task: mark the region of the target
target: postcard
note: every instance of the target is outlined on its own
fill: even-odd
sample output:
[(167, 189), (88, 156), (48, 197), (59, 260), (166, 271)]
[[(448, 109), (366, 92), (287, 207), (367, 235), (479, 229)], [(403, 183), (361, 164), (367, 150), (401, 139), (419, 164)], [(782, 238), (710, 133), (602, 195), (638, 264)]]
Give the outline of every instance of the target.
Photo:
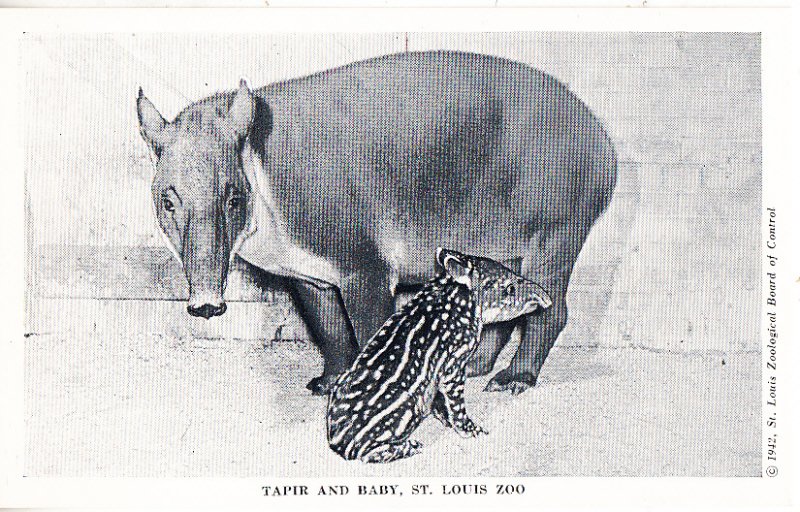
[(3, 472), (0, 505), (11, 507), (159, 506), (292, 509), (387, 508), (780, 506), (791, 503), (793, 397), (790, 340), (796, 331), (797, 284), (792, 115), (796, 63), (791, 56), (791, 9), (259, 8), (247, 9), (0, 10), (3, 47), (4, 270), (6, 278), (2, 348)]

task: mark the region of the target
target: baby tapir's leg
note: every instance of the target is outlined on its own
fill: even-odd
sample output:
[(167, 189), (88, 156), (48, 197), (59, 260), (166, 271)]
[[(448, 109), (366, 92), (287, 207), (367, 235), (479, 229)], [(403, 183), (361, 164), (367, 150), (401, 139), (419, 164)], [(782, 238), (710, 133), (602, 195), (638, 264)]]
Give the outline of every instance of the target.
[(386, 463), (412, 456), (420, 452), (422, 448), (422, 444), (414, 439), (404, 441), (380, 445), (371, 450), (367, 453), (361, 456), (361, 460), (368, 463)]
[(463, 366), (458, 366), (440, 382), (439, 392), (434, 399), (432, 406), (432, 412), (446, 427), (450, 427), (463, 437), (474, 437), (488, 432), (473, 422), (468, 416), (465, 409), (464, 392), (465, 372)]

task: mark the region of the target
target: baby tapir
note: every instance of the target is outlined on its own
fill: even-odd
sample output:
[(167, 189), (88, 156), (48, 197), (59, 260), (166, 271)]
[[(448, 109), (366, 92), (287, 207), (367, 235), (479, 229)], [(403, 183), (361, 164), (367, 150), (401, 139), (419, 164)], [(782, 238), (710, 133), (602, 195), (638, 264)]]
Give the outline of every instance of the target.
[(551, 299), (537, 284), (518, 275), (496, 261), (438, 248), (436, 258), (443, 271), (423, 287), (403, 308), (388, 319), (382, 327), (368, 342), (349, 370), (338, 379), (330, 394), (327, 415), (327, 437), (332, 449), (346, 459), (360, 459), (366, 462), (389, 462), (419, 453), (422, 444), (408, 438), (431, 412), (447, 427), (451, 427), (464, 437), (486, 433), (467, 416), (464, 405), (465, 366), (479, 339), (483, 323), (506, 321), (551, 305)]

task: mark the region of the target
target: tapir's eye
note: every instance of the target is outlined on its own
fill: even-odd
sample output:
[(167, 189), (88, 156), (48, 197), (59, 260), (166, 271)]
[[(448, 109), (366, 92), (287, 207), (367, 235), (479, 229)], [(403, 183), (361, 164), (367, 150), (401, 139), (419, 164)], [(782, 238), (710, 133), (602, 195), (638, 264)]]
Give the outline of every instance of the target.
[(510, 284), (506, 287), (506, 291), (507, 295), (513, 296), (516, 292), (516, 288), (514, 284), (512, 284), (514, 283)]
[(228, 201), (228, 208), (232, 210), (234, 210), (238, 209), (241, 205), (241, 199), (238, 195), (233, 195)]
[(174, 204), (170, 199), (165, 197), (164, 199), (163, 197), (163, 206), (166, 211), (172, 213), (175, 209)]

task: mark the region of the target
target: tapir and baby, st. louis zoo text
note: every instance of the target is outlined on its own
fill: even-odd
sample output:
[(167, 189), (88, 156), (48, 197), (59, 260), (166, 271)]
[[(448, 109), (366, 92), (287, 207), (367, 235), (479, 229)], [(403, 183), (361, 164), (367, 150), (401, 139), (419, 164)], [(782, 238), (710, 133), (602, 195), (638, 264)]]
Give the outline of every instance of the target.
[(169, 123), (140, 89), (137, 103), (141, 134), (157, 158), (152, 191), (159, 223), (184, 268), (190, 291), (188, 313), (207, 318), (226, 312), (223, 294), (231, 258), (235, 254), (262, 270), (288, 279), (292, 298), (324, 360), (323, 374), (307, 384), (314, 394), (323, 394), (352, 363), (363, 345), (394, 311), (397, 287), (420, 285), (435, 275), (434, 250), (440, 246), (497, 260), (543, 288), (552, 300), (551, 308), (510, 321), (486, 326), (468, 368), (468, 375), (487, 375), (518, 324), (523, 338), (510, 364), (491, 379), (486, 390), (519, 393), (534, 385), (547, 356), (567, 320), (566, 293), (573, 267), (593, 224), (607, 207), (616, 183), (617, 159), (610, 137), (588, 107), (556, 79), (529, 66), (502, 58), (453, 51), (428, 51), (387, 55), (252, 90), (244, 80), (237, 90), (218, 93), (189, 105)]

